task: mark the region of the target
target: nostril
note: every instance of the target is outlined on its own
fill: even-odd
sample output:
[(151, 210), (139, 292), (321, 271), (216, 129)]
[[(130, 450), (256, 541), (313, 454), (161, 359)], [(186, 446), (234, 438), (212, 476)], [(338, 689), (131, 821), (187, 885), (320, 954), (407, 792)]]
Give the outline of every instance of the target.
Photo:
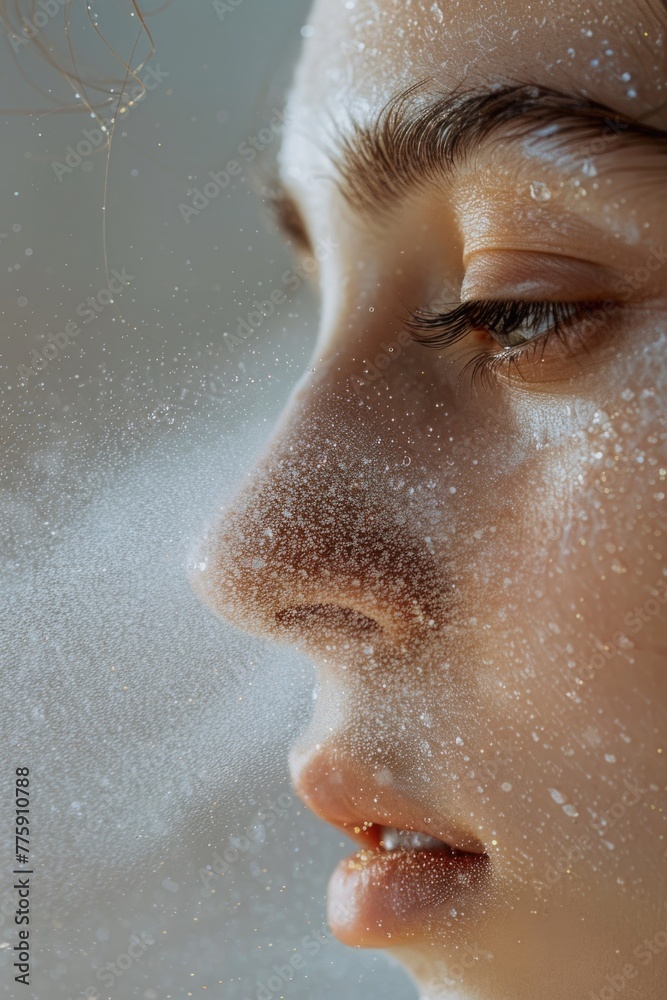
[(332, 604), (320, 604), (299, 606), (283, 609), (276, 613), (275, 618), (278, 625), (283, 629), (296, 632), (306, 632), (330, 630), (338, 632), (345, 631), (348, 635), (373, 633), (381, 631), (381, 627), (378, 622), (350, 607)]

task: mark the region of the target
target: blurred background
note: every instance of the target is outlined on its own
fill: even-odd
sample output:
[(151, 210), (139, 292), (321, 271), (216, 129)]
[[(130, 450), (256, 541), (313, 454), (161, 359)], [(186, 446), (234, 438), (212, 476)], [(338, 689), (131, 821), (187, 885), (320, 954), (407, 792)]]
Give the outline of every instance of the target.
[[(146, 17), (155, 53), (131, 1), (16, 0), (2, 5), (0, 261), (2, 320), (0, 386), (2, 449), (0, 508), (4, 712), (1, 719), (2, 881), (0, 888), (1, 995), (39, 1000), (208, 998), (270, 1000), (274, 997), (409, 1000), (417, 995), (402, 971), (383, 954), (345, 949), (326, 929), (325, 888), (334, 864), (353, 847), (306, 813), (290, 793), (285, 761), (289, 743), (305, 724), (312, 703), (313, 675), (309, 664), (291, 652), (241, 636), (212, 617), (191, 594), (184, 572), (195, 538), (249, 468), (307, 361), (315, 339), (317, 305), (307, 283), (293, 280), (294, 261), (253, 188), (254, 148), (270, 157), (279, 145), (279, 104), (302, 37), (308, 34), (308, 2), (245, 0), (170, 3)], [(13, 774), (24, 765), (31, 770), (32, 972), (30, 988), (14, 983)], [(275, 312), (238, 338), (239, 323), (276, 288), (287, 296)], [(220, 173), (232, 159), (241, 166), (226, 182)]]

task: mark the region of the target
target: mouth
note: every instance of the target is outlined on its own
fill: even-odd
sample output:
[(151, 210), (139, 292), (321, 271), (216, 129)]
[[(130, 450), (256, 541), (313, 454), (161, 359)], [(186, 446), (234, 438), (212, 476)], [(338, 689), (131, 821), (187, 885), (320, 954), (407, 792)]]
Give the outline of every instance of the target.
[(393, 827), (381, 827), (379, 846), (385, 851), (389, 852), (397, 850), (412, 851), (435, 850), (443, 850), (454, 856), (468, 852), (459, 851), (443, 841), (428, 834), (413, 830), (406, 830)]
[(429, 934), (436, 925), (458, 924), (470, 917), (489, 880), (489, 858), (483, 850), (462, 849), (424, 830), (382, 824), (366, 820), (355, 824), (336, 822), (336, 826), (360, 844), (360, 849), (340, 862), (330, 879), (328, 893), (328, 917), (333, 931), (340, 940), (351, 945), (376, 948), (404, 943)]
[(455, 809), (433, 811), (432, 792), (406, 773), (401, 777), (387, 767), (371, 766), (326, 740), (320, 743), (313, 740), (293, 747), (290, 757), (290, 770), (296, 793), (311, 811), (357, 843), (357, 851), (340, 861), (330, 879), (328, 889), (328, 921), (337, 939), (356, 947), (386, 947), (432, 938), (434, 931), (463, 930), (482, 917), (492, 872), (485, 846), (457, 816)]

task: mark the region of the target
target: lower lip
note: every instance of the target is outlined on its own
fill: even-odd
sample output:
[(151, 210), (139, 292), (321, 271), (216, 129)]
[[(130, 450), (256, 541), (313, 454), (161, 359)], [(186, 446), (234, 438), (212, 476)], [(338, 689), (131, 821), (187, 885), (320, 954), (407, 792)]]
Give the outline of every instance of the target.
[(385, 947), (426, 934), (437, 924), (465, 917), (468, 905), (482, 892), (489, 875), (489, 860), (487, 856), (438, 850), (398, 851), (364, 850), (341, 861), (329, 882), (328, 901), (328, 920), (337, 937), (348, 944), (365, 947)]

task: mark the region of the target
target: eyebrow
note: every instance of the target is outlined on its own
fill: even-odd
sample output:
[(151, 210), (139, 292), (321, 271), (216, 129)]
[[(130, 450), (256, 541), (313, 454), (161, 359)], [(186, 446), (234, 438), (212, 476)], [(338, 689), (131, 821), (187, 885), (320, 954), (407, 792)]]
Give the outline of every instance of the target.
[[(338, 188), (350, 206), (371, 217), (388, 211), (412, 191), (451, 176), (484, 143), (492, 139), (514, 142), (529, 140), (545, 143), (552, 149), (585, 161), (617, 149), (642, 147), (667, 154), (667, 131), (620, 114), (606, 105), (549, 88), (527, 85), (516, 85), (450, 94), (428, 92), (423, 81), (394, 96), (368, 124), (352, 120), (348, 127), (334, 126), (332, 143), (328, 151)], [(295, 221), (301, 219), (297, 204), (279, 181), (272, 199), (282, 217), (291, 219), (290, 233), (296, 238)], [(302, 221), (296, 223), (302, 239), (307, 229)]]

